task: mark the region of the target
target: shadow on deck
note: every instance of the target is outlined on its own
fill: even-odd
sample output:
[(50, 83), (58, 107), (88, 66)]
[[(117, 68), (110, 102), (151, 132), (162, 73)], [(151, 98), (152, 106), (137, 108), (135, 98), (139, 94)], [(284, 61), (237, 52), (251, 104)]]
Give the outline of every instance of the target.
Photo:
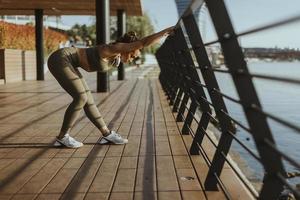
[[(172, 112), (157, 77), (160, 69), (152, 66), (134, 70), (128, 75), (130, 79), (123, 81), (111, 80), (111, 93), (93, 93), (95, 100), (109, 127), (116, 130), (129, 139), (129, 143), (125, 145), (102, 145), (96, 144), (100, 137), (100, 133), (86, 117), (82, 114), (71, 133), (74, 137), (84, 142), (84, 146), (79, 149), (53, 148), (52, 144), (60, 128), (65, 110), (71, 99), (51, 77), (45, 82), (29, 81), (0, 86), (0, 181), (0, 199), (144, 199), (226, 199), (221, 191), (204, 191), (203, 186), (208, 167), (203, 157), (188, 154), (193, 138), (189, 135), (180, 135), (182, 124), (175, 122), (176, 114)], [(247, 194), (230, 168), (226, 168), (222, 173), (224, 183), (231, 193), (233, 199), (247, 199)], [(96, 86), (93, 75), (88, 80), (90, 86)], [(212, 147), (207, 146), (208, 154), (213, 155)]]

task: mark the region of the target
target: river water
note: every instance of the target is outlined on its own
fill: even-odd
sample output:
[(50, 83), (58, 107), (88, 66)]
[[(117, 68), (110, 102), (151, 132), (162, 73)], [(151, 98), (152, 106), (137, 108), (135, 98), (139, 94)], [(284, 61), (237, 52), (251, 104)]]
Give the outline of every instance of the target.
[[(287, 120), (298, 126), (300, 125), (300, 85), (275, 81), (254, 78), (253, 81), (260, 101), (264, 110), (283, 119)], [(296, 160), (300, 163), (300, 134), (295, 131), (280, 124), (268, 118), (268, 122), (275, 139), (277, 145), (280, 150)], [(275, 62), (258, 61), (254, 62), (248, 62), (249, 72), (296, 79), (300, 80), (300, 62)], [(254, 182), (260, 182), (263, 175), (262, 166), (247, 152), (237, 143), (233, 142), (233, 148), (245, 162), (243, 168), (245, 171), (245, 164), (247, 167), (247, 173), (250, 180)], [(222, 73), (216, 73), (220, 88), (222, 92), (238, 99), (238, 98), (232, 79), (229, 75)], [(228, 100), (225, 100), (226, 105), (231, 116), (232, 116), (243, 124), (248, 126), (241, 106)], [(240, 139), (255, 152), (255, 145), (251, 136), (242, 129), (238, 128), (237, 137)], [(284, 162), (285, 167), (288, 172), (293, 172), (298, 170), (287, 162)], [(299, 178), (292, 179), (292, 183), (300, 183)]]

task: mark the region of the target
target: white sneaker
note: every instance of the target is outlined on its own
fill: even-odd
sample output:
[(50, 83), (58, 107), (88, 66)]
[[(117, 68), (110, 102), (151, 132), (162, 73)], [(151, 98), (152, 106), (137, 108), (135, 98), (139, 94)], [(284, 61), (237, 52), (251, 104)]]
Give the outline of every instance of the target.
[(104, 137), (104, 136), (100, 139), (99, 144), (105, 144), (109, 143), (118, 144), (124, 144), (128, 143), (128, 139), (122, 138), (123, 137), (114, 131), (111, 131), (111, 132), (108, 136)]
[(79, 148), (83, 146), (83, 143), (75, 140), (75, 139), (68, 134), (67, 134), (61, 139), (56, 139), (56, 140), (54, 144), (54, 146), (58, 147), (60, 146), (64, 146), (70, 148)]

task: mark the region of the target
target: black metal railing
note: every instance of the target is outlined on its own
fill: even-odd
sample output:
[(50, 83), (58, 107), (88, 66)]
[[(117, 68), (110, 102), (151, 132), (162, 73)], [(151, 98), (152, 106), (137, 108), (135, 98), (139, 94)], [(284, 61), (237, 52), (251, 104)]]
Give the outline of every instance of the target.
[[(300, 20), (300, 16), (296, 16), (237, 34), (234, 30), (227, 10), (222, 0), (193, 0), (190, 5), (180, 19), (173, 34), (169, 36), (158, 51), (156, 55), (161, 71), (159, 78), (174, 112), (177, 112), (177, 121), (184, 122), (181, 134), (192, 134), (193, 140), (190, 150), (191, 155), (205, 153), (202, 143), (205, 136), (215, 148), (214, 155), (212, 159), (205, 155), (209, 168), (204, 185), (205, 190), (222, 190), (227, 199), (231, 199), (231, 195), (220, 177), (225, 164), (227, 163), (254, 198), (269, 200), (282, 198), (283, 190), (288, 189), (296, 199), (300, 199), (300, 193), (295, 184), (288, 181), (291, 176), (285, 169), (284, 162), (289, 162), (295, 169), (300, 170), (300, 165), (297, 160), (281, 150), (277, 146), (268, 120), (272, 120), (300, 134), (300, 127), (286, 119), (279, 117), (264, 110), (259, 99), (253, 82), (253, 78), (275, 81), (298, 85), (300, 84), (300, 80), (290, 78), (250, 73), (243, 51), (238, 42), (239, 37), (287, 24)], [(237, 142), (252, 157), (263, 166), (264, 174), (262, 185), (259, 192), (253, 187), (232, 161), (227, 157), (233, 142)], [(218, 37), (215, 41), (204, 43), (193, 13), (202, 6), (206, 6), (211, 18)], [(231, 75), (236, 90), (238, 95), (238, 99), (222, 92), (219, 86), (215, 73), (225, 73)], [(206, 47), (217, 43), (220, 44), (225, 62), (225, 69), (213, 68)], [(225, 101), (230, 101), (241, 106), (247, 121), (247, 126), (232, 116), (228, 111)], [(252, 137), (256, 147), (255, 151), (237, 137), (237, 129), (241, 129)], [(215, 124), (220, 131), (217, 144), (207, 131), (209, 123)], [(200, 120), (195, 116), (200, 109)], [(193, 129), (194, 123), (198, 125)]]

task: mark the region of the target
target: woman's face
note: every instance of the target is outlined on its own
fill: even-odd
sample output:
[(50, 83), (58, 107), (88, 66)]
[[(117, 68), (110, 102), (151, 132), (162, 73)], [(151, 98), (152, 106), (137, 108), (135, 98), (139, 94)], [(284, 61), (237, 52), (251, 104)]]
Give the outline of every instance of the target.
[(140, 50), (136, 50), (131, 52), (126, 53), (122, 53), (121, 56), (121, 61), (124, 63), (132, 62), (136, 57), (140, 56)]

